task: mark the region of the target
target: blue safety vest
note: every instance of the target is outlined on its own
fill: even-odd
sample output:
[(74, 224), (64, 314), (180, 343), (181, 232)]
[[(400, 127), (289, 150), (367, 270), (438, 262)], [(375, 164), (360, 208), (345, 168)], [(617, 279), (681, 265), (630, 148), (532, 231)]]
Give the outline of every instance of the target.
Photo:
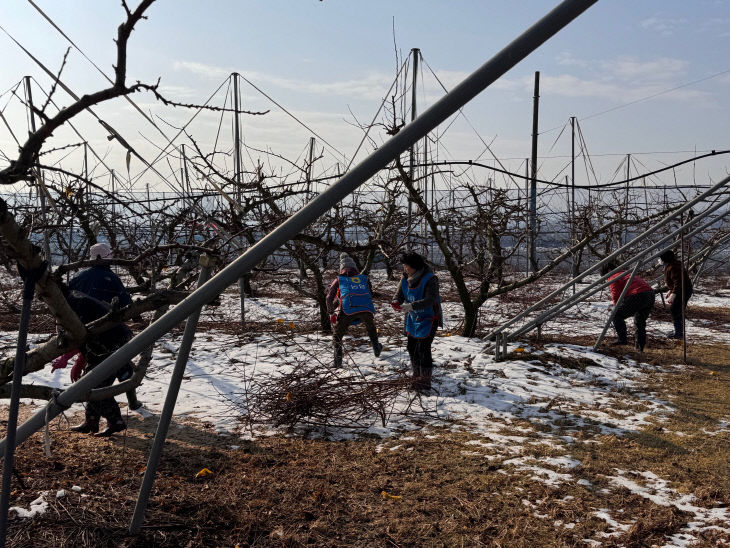
[(350, 315), (362, 312), (369, 312), (375, 315), (375, 310), (370, 292), (367, 283), (367, 275), (359, 275), (350, 277), (339, 275), (339, 288), (341, 308), (345, 314)]
[[(430, 333), (433, 323), (437, 318), (432, 305), (425, 309), (419, 310), (412, 309), (406, 316), (405, 323), (405, 330), (411, 337), (418, 338), (426, 338)], [(430, 278), (434, 276), (433, 272), (427, 272), (422, 278), (418, 286), (411, 288), (408, 284), (407, 278), (403, 278), (401, 282), (401, 290), (405, 298), (405, 302), (411, 303), (423, 299), (426, 285)], [(437, 302), (440, 303), (440, 297)]]

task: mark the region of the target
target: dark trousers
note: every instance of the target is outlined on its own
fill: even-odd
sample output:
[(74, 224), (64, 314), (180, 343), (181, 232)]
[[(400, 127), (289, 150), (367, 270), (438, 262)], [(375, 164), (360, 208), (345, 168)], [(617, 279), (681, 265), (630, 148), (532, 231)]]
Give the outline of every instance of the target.
[(373, 314), (369, 312), (361, 312), (350, 315), (340, 312), (339, 316), (334, 328), (333, 340), (335, 352), (335, 366), (341, 366), (343, 355), (343, 348), (342, 341), (350, 326), (355, 321), (360, 320), (365, 326), (372, 345), (375, 348), (378, 344), (378, 336)]
[[(109, 424), (124, 422), (123, 420), (119, 406), (114, 397), (96, 401), (87, 401), (85, 414), (87, 422), (91, 422), (98, 423), (101, 416), (105, 418)], [(109, 356), (107, 355), (97, 355), (89, 352), (86, 357), (89, 362), (85, 372), (87, 373)], [(109, 377), (97, 385), (95, 388), (100, 388), (107, 387), (113, 384), (117, 377), (116, 372)]]
[(434, 339), (438, 324), (435, 320), (427, 337), (419, 339), (408, 335), (407, 347), (412, 367), (414, 382), (414, 388), (418, 389), (429, 390), (431, 387), (431, 382), (433, 363), (431, 349), (431, 345)]
[(683, 338), (683, 310), (686, 310), (686, 305), (693, 293), (693, 289), (691, 285), (689, 287), (685, 287), (684, 298), (681, 298), (681, 289), (676, 295), (674, 300), (670, 306), (670, 311), (673, 319), (674, 329), (674, 338)]
[(627, 318), (633, 316), (636, 330), (636, 347), (643, 351), (646, 344), (646, 322), (654, 305), (655, 295), (653, 291), (647, 291), (625, 297), (617, 308), (613, 322), (617, 334), (618, 340), (624, 343), (627, 341), (627, 328), (625, 320)]

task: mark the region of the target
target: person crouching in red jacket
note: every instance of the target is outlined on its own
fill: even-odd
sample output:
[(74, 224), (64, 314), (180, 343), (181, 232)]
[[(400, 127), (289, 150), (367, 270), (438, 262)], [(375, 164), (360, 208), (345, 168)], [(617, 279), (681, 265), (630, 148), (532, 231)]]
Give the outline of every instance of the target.
[[(627, 345), (627, 333), (626, 318), (633, 316), (636, 333), (635, 349), (643, 351), (646, 345), (646, 323), (654, 305), (655, 293), (649, 284), (640, 276), (635, 275), (621, 302), (616, 308), (613, 323), (618, 338), (612, 345)], [(614, 307), (631, 276), (630, 272), (621, 270), (609, 277), (607, 281), (613, 281), (609, 287)], [(615, 263), (609, 263), (602, 266), (600, 274), (604, 275), (618, 267)]]

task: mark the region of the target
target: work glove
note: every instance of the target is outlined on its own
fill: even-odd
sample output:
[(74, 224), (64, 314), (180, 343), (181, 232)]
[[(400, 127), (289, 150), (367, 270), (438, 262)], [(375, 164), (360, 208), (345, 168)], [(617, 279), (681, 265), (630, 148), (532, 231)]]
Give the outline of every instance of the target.
[(329, 319), (332, 324), (335, 324), (337, 321), (338, 316), (337, 313), (333, 313), (335, 314), (330, 315)]
[(54, 359), (52, 362), (52, 372), (58, 369), (66, 368), (68, 362), (78, 351), (74, 350)]
[(672, 304), (676, 296), (674, 293), (670, 292), (668, 292), (665, 298), (667, 302), (667, 303)]
[(401, 306), (401, 310), (406, 314), (410, 313), (413, 308), (413, 305), (410, 303), (405, 303)]
[(401, 311), (401, 305), (396, 301), (395, 301), (391, 303), (391, 307), (392, 307), (394, 311), (399, 312)]
[(78, 381), (82, 375), (84, 369), (87, 364), (87, 361), (83, 353), (79, 353), (78, 357), (75, 363), (70, 372), (70, 377), (72, 382)]

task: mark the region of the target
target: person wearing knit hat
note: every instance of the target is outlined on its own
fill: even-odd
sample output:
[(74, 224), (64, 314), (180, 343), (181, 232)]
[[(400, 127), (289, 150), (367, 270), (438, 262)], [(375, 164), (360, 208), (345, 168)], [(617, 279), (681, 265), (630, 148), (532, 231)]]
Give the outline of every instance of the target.
[[(111, 269), (109, 265), (98, 262), (69, 281), (65, 296), (70, 306), (85, 324), (101, 318), (110, 311), (113, 301), (120, 308), (131, 304), (131, 298), (119, 277)], [(80, 350), (86, 360), (78, 360), (71, 371), (72, 381), (76, 382), (83, 372), (87, 373), (131, 339), (132, 334), (128, 327), (122, 323), (116, 323), (108, 330), (89, 338)], [(91, 401), (87, 403), (84, 422), (71, 428), (72, 432), (91, 433), (101, 437), (108, 437), (127, 428), (116, 400), (112, 397), (101, 401)], [(112, 257), (112, 250), (107, 243), (96, 243), (90, 247), (90, 259), (97, 261)], [(132, 375), (131, 365), (127, 364), (120, 371), (101, 382), (96, 388), (110, 386), (117, 379), (124, 380)], [(100, 417), (106, 418), (107, 428), (98, 434)]]
[(350, 325), (364, 324), (371, 342), (374, 355), (378, 358), (384, 347), (379, 341), (374, 318), (375, 311), (372, 299), (369, 280), (366, 274), (358, 274), (356, 263), (347, 253), (340, 253), (340, 273), (332, 282), (326, 296), (326, 307), (333, 325), (334, 367), (341, 367), (343, 358), (343, 348), (342, 341)]
[(439, 281), (422, 256), (417, 253), (408, 251), (402, 255), (403, 276), (391, 304), (394, 310), (404, 312), (405, 316), (404, 325), (407, 336), (407, 348), (411, 362), (413, 378), (413, 388), (420, 393), (429, 393), (431, 389), (433, 362), (431, 348), (438, 327), (443, 327), (443, 316), (439, 291)]
[(111, 247), (106, 243), (101, 242), (95, 244), (90, 247), (90, 259), (94, 260), (110, 258), (112, 254)]

